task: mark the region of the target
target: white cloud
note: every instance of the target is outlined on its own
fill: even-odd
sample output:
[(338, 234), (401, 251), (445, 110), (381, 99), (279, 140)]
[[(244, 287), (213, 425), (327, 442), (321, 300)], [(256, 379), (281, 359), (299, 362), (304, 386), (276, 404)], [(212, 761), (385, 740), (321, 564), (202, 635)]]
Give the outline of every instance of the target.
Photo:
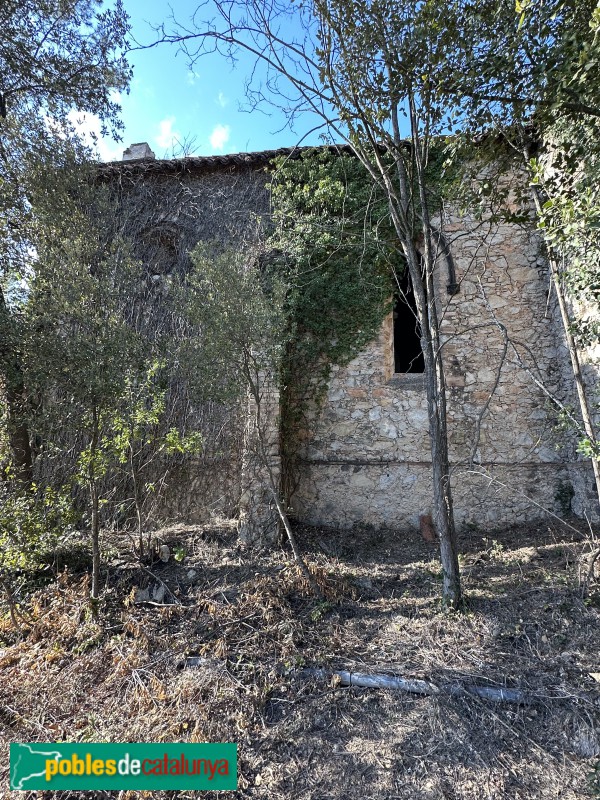
[(96, 151), (101, 161), (111, 161), (120, 160), (122, 156), (123, 146), (121, 143), (117, 143), (113, 140), (102, 136), (100, 119), (94, 114), (72, 110), (68, 115), (68, 119), (75, 130), (82, 138), (86, 144)]
[(188, 85), (193, 86), (194, 86), (197, 81), (198, 81), (200, 77), (199, 73), (195, 72), (194, 70), (190, 70), (187, 74), (187, 81)]
[(217, 101), (216, 101), (221, 108), (225, 108), (225, 107), (229, 102), (229, 98), (228, 98), (224, 95), (222, 91), (220, 91), (218, 95)]
[(210, 142), (213, 149), (222, 151), (230, 136), (230, 127), (227, 125), (218, 124), (213, 130), (210, 137)]
[(154, 140), (158, 147), (164, 149), (171, 149), (177, 142), (182, 140), (181, 134), (173, 128), (176, 118), (172, 116), (159, 121), (159, 133), (155, 136)]

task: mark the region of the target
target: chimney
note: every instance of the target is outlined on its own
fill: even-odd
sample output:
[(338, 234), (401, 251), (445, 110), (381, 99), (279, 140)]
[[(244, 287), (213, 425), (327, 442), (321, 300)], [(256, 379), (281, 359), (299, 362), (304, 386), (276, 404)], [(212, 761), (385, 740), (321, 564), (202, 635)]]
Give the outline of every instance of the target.
[(123, 151), (123, 161), (146, 159), (155, 159), (155, 154), (146, 142), (131, 144), (128, 148)]

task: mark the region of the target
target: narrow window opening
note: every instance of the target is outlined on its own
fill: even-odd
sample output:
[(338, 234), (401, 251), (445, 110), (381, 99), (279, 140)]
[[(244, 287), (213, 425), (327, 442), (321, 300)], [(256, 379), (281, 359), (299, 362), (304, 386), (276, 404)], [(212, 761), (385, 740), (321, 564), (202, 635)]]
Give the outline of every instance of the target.
[(421, 330), (418, 322), (416, 304), (414, 294), (407, 269), (404, 269), (403, 273), (398, 276), (398, 289), (395, 299), (393, 317), (394, 367), (395, 373), (424, 373), (424, 361), (421, 343)]

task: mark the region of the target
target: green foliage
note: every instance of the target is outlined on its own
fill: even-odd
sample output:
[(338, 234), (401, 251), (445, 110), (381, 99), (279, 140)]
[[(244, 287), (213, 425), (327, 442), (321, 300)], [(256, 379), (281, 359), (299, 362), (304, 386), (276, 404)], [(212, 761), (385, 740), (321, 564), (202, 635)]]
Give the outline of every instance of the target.
[(318, 150), (303, 153), (297, 160), (276, 160), (272, 166), (271, 190), (274, 226), (264, 254), (224, 250), (215, 245), (200, 244), (191, 255), (193, 269), (180, 288), (187, 304), (187, 316), (201, 335), (189, 342), (181, 356), (188, 374), (197, 376), (207, 397), (239, 397), (249, 389), (255, 400), (261, 400), (261, 391), (274, 381), (281, 388), (283, 444), (290, 461), (307, 406), (323, 397), (332, 364), (346, 365), (376, 336), (391, 305), (394, 271), (404, 263), (389, 221), (386, 201), (367, 179), (364, 169), (354, 157)]
[[(452, 158), (463, 165), (463, 196), (478, 216), (487, 220), (530, 225), (537, 208), (537, 223), (551, 259), (557, 289), (569, 295), (575, 309), (570, 322), (566, 313), (562, 320), (579, 345), (594, 347), (600, 336), (600, 213), (599, 192), (600, 44), (597, 0), (528, 0), (513, 5), (512, 0), (486, 0), (466, 3), (431, 3), (443, 17), (440, 24), (454, 34), (436, 81), (439, 94), (453, 110), (461, 134), (455, 137)], [(579, 453), (592, 458), (599, 456), (591, 421), (585, 424), (589, 434), (579, 444)], [(590, 400), (582, 399), (582, 415), (587, 419)]]
[(33, 252), (29, 245), (30, 225), (36, 221), (37, 202), (40, 191), (55, 195), (55, 211), (59, 215), (65, 202), (61, 192), (60, 172), (75, 154), (80, 163), (90, 155), (74, 135), (73, 122), (76, 111), (97, 114), (105, 128), (117, 133), (122, 126), (118, 116), (120, 110), (115, 91), (126, 89), (131, 72), (124, 55), (127, 46), (128, 18), (120, 1), (104, 11), (95, 0), (5, 0), (0, 6), (0, 24), (3, 34), (0, 44), (0, 196), (0, 278), (28, 275), (32, 268)]
[(286, 284), (285, 311), (290, 332), (286, 359), (287, 369), (293, 380), (302, 373), (327, 379), (331, 364), (346, 365), (377, 335), (384, 317), (390, 310), (394, 271), (402, 268), (403, 259), (390, 224), (385, 197), (370, 182), (364, 168), (354, 157), (321, 150), (304, 152), (300, 158), (292, 160), (279, 159), (274, 162), (271, 188), (275, 228), (269, 245), (284, 255), (275, 258), (268, 269)]
[(9, 491), (8, 483), (0, 483), (0, 568), (9, 570), (39, 567), (43, 555), (54, 548), (76, 521), (77, 517), (73, 509), (70, 492), (66, 489), (56, 490), (49, 487), (42, 489), (35, 484), (22, 492)]
[(571, 512), (571, 505), (575, 492), (573, 485), (570, 481), (561, 481), (558, 486), (555, 495), (555, 499), (561, 509), (562, 513), (567, 514)]
[(175, 453), (191, 455), (200, 454), (203, 444), (203, 438), (201, 433), (197, 431), (193, 431), (183, 436), (176, 428), (170, 428), (164, 438), (164, 443), (165, 451), (169, 454), (175, 454)]
[(116, 118), (119, 108), (112, 94), (112, 88), (125, 88), (131, 75), (123, 53), (127, 46), (128, 20), (120, 0), (110, 8), (101, 11), (101, 4), (92, 0), (3, 0), (0, 10), (0, 23), (3, 33), (0, 49), (0, 73), (3, 77), (1, 92), (5, 117), (21, 112), (37, 115), (46, 110), (54, 118), (64, 117), (74, 108), (97, 114), (107, 121), (120, 126)]
[(183, 562), (186, 556), (186, 549), (181, 546), (176, 546), (173, 551), (173, 557), (176, 562), (181, 563)]
[(278, 371), (286, 341), (286, 331), (284, 307), (285, 288), (278, 276), (265, 276), (259, 266), (257, 253), (200, 243), (191, 254), (192, 270), (181, 287), (186, 317), (200, 336), (190, 338), (182, 344), (181, 359), (186, 377), (195, 382), (198, 395), (220, 400), (237, 398), (250, 387), (259, 390), (258, 383), (261, 373), (265, 372), (272, 376)]
[[(129, 371), (125, 376), (122, 391), (115, 399), (114, 406), (108, 413), (106, 422), (101, 425), (102, 434), (96, 456), (105, 459), (107, 469), (112, 469), (114, 476), (122, 472), (133, 485), (133, 503), (136, 509), (140, 538), (146, 511), (146, 507), (151, 498), (157, 502), (157, 484), (150, 478), (152, 471), (163, 456), (182, 455), (194, 455), (202, 451), (203, 437), (197, 430), (183, 433), (168, 423), (169, 408), (167, 402), (169, 371), (167, 360), (156, 360), (145, 365), (144, 370)], [(88, 474), (83, 463), (82, 477)]]
[(153, 430), (158, 426), (165, 411), (165, 399), (166, 389), (157, 384), (156, 379), (165, 366), (164, 362), (157, 361), (150, 365), (140, 382), (138, 375), (128, 374), (125, 379), (123, 391), (121, 395), (123, 409), (127, 410), (127, 414), (119, 414), (120, 409), (115, 411), (109, 424), (111, 435), (106, 437), (105, 446), (113, 450), (116, 460), (122, 464), (126, 463), (129, 451), (138, 443), (148, 443), (151, 439)]
[(83, 112), (97, 115), (104, 129), (117, 133), (121, 128), (116, 90), (125, 90), (130, 77), (130, 69), (124, 56), (127, 46), (128, 19), (119, 0), (106, 10), (95, 0), (5, 0), (0, 6), (0, 22), (3, 34), (0, 44), (0, 275), (0, 373), (8, 407), (7, 431), (12, 453), (16, 480), (31, 480), (32, 467), (29, 441), (28, 418), (36, 401), (25, 382), (22, 360), (22, 311), (27, 302), (30, 282), (39, 269), (38, 244), (42, 226), (46, 226), (46, 238), (50, 240), (58, 233), (52, 228), (56, 221), (61, 228), (71, 199), (63, 178), (75, 164), (81, 164), (90, 158), (89, 148), (75, 135), (76, 113)]
[(24, 296), (18, 307), (20, 333), (20, 370), (32, 401), (27, 422), (41, 444), (37, 467), (52, 483), (72, 481), (88, 494), (92, 536), (97, 539), (100, 513), (106, 522), (111, 511), (124, 519), (134, 506), (140, 544), (150, 502), (158, 502), (165, 477), (174, 458), (199, 452), (202, 441), (198, 432), (185, 430), (185, 421), (173, 418), (169, 393), (178, 356), (177, 344), (148, 336), (138, 314), (146, 299), (147, 283), (143, 266), (134, 258), (109, 189), (89, 180), (89, 174), (75, 163), (57, 175), (57, 182), (46, 190), (41, 187), (35, 222), (31, 229), (37, 259)]
[(591, 441), (589, 437), (583, 437), (578, 443), (577, 452), (587, 458), (600, 459), (600, 445), (596, 442)]
[(579, 342), (585, 346), (594, 345), (600, 337), (600, 148), (599, 144), (600, 120), (583, 119), (575, 121), (564, 120), (554, 125), (546, 132), (547, 148), (543, 156), (530, 162), (533, 183), (542, 190), (545, 201), (538, 218), (538, 226), (548, 246), (558, 255), (562, 268), (562, 277), (572, 297), (579, 305), (580, 313), (574, 323), (574, 332)]
[(486, 132), (534, 123), (543, 129), (558, 117), (570, 116), (576, 118), (590, 108), (598, 109), (598, 44), (594, 28), (597, 0), (535, 0), (515, 5), (513, 0), (472, 0), (452, 3), (428, 2), (430, 13), (437, 17), (435, 36), (446, 39), (446, 51), (434, 67), (436, 92), (453, 111), (457, 127), (463, 131)]
[(329, 601), (319, 601), (314, 608), (310, 611), (310, 618), (313, 623), (317, 623), (321, 622), (326, 615), (332, 610), (333, 606)]
[(333, 363), (344, 367), (378, 335), (384, 317), (392, 309), (393, 275), (403, 268), (404, 261), (389, 218), (387, 199), (369, 179), (364, 168), (355, 157), (325, 150), (304, 151), (298, 159), (278, 159), (273, 163), (271, 189), (274, 227), (269, 243), (275, 254), (266, 262), (265, 273), (272, 280), (274, 275), (285, 288), (284, 310), (286, 331), (286, 350), (280, 373), (283, 445), (286, 480), (292, 486), (299, 429), (303, 427), (307, 409), (323, 398)]
[[(600, 338), (600, 148), (599, 144), (600, 120), (590, 116), (573, 119), (565, 114), (544, 130), (545, 145), (539, 157), (531, 160), (529, 166), (533, 184), (539, 192), (543, 202), (538, 214), (538, 228), (556, 265), (560, 280), (574, 309), (569, 327), (578, 345), (593, 352)], [(580, 436), (577, 451), (586, 458), (600, 460), (600, 448), (597, 432), (590, 421), (585, 436)], [(588, 403), (591, 408), (594, 402), (592, 393), (588, 390)], [(597, 388), (595, 402), (598, 409)]]
[(141, 266), (130, 256), (128, 245), (117, 233), (109, 198), (101, 190), (83, 182), (77, 169), (63, 176), (63, 205), (59, 213), (48, 206), (38, 208), (34, 242), (37, 253), (35, 272), (30, 279), (27, 297), (22, 309), (22, 368), (29, 391), (41, 399), (34, 416), (41, 433), (50, 441), (63, 427), (83, 431), (85, 444), (81, 451), (80, 469), (92, 467), (95, 475), (100, 476), (106, 472), (106, 456), (99, 453), (96, 444), (93, 453), (89, 450), (93, 428), (109, 425), (122, 396), (128, 376), (143, 369), (147, 345), (128, 321), (128, 308), (141, 280)]
[(149, 465), (149, 460), (159, 457), (163, 452), (169, 454), (194, 454), (200, 452), (202, 445), (202, 438), (200, 432), (194, 431), (184, 435), (175, 427), (165, 428), (165, 419), (168, 412), (167, 405), (167, 396), (168, 366), (166, 361), (158, 360), (146, 366), (145, 371), (130, 371), (126, 374), (122, 391), (118, 397), (106, 426), (107, 431), (102, 440), (102, 448), (111, 454), (118, 464), (124, 465), (132, 458), (139, 458), (145, 462), (144, 466)]

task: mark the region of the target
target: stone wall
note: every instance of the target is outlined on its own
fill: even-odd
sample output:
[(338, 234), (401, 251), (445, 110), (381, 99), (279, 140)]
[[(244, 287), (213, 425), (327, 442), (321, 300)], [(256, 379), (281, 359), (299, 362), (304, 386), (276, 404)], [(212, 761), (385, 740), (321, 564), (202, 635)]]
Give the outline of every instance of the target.
[[(565, 402), (574, 402), (559, 322), (548, 298), (549, 277), (536, 237), (513, 226), (482, 227), (450, 216), (443, 225), (450, 245), (460, 289), (455, 295), (448, 295), (448, 263), (440, 257), (435, 276), (443, 334), (443, 355), (448, 387), (449, 440), (456, 519), (458, 523), (491, 526), (537, 518), (547, 508), (561, 514), (565, 509), (565, 487), (571, 481), (579, 492), (572, 503), (578, 510), (591, 505), (586, 494), (587, 466), (577, 459), (572, 441), (562, 435), (560, 448), (555, 430), (556, 413), (541, 386)], [(417, 525), (420, 514), (431, 512), (431, 462), (425, 389), (421, 375), (393, 373), (392, 316), (385, 321), (378, 339), (346, 367), (333, 369), (325, 404), (314, 411), (308, 430), (304, 432), (297, 490), (291, 502), (297, 517), (313, 523), (350, 526), (358, 523), (399, 527)]]
[[(561, 514), (569, 507), (569, 485), (575, 487), (572, 509), (581, 515), (596, 508), (590, 469), (575, 453), (575, 439), (556, 432), (557, 413), (547, 394), (576, 407), (568, 358), (544, 260), (535, 235), (511, 225), (495, 226), (448, 216), (442, 222), (457, 274), (451, 276), (446, 258), (440, 257), (435, 276), (444, 344), (443, 355), (448, 387), (449, 439), (457, 523), (492, 527), (539, 517), (547, 508)], [(295, 494), (289, 499), (296, 517), (309, 523), (350, 526), (360, 523), (398, 527), (418, 525), (418, 516), (431, 510), (431, 462), (425, 389), (420, 374), (394, 374), (393, 323), (390, 315), (376, 340), (345, 368), (333, 367), (326, 400), (309, 415), (309, 425), (302, 433)], [(170, 268), (186, 269), (189, 250), (201, 239), (245, 246), (260, 242), (268, 223), (269, 204), (264, 167), (272, 154), (110, 166), (119, 181), (136, 226), (142, 231), (143, 257), (151, 264), (157, 259), (150, 245), (158, 241), (157, 253), (170, 252), (174, 261)], [(203, 463), (191, 461), (172, 480), (167, 509), (188, 519), (203, 519), (213, 508), (225, 514), (241, 509), (243, 534), (256, 539), (255, 528), (265, 522), (267, 540), (277, 530), (269, 487), (259, 485), (260, 472), (253, 460), (251, 427), (246, 429), (246, 454), (224, 453), (222, 441), (215, 446), (214, 455), (226, 459), (221, 470), (209, 451)], [(269, 452), (276, 474), (280, 470), (275, 435)], [(160, 289), (168, 271), (158, 267), (153, 278)], [(235, 420), (234, 442), (240, 442), (243, 431)], [(448, 294), (449, 281), (459, 284), (458, 293)], [(277, 411), (270, 408), (270, 418), (276, 422)]]

